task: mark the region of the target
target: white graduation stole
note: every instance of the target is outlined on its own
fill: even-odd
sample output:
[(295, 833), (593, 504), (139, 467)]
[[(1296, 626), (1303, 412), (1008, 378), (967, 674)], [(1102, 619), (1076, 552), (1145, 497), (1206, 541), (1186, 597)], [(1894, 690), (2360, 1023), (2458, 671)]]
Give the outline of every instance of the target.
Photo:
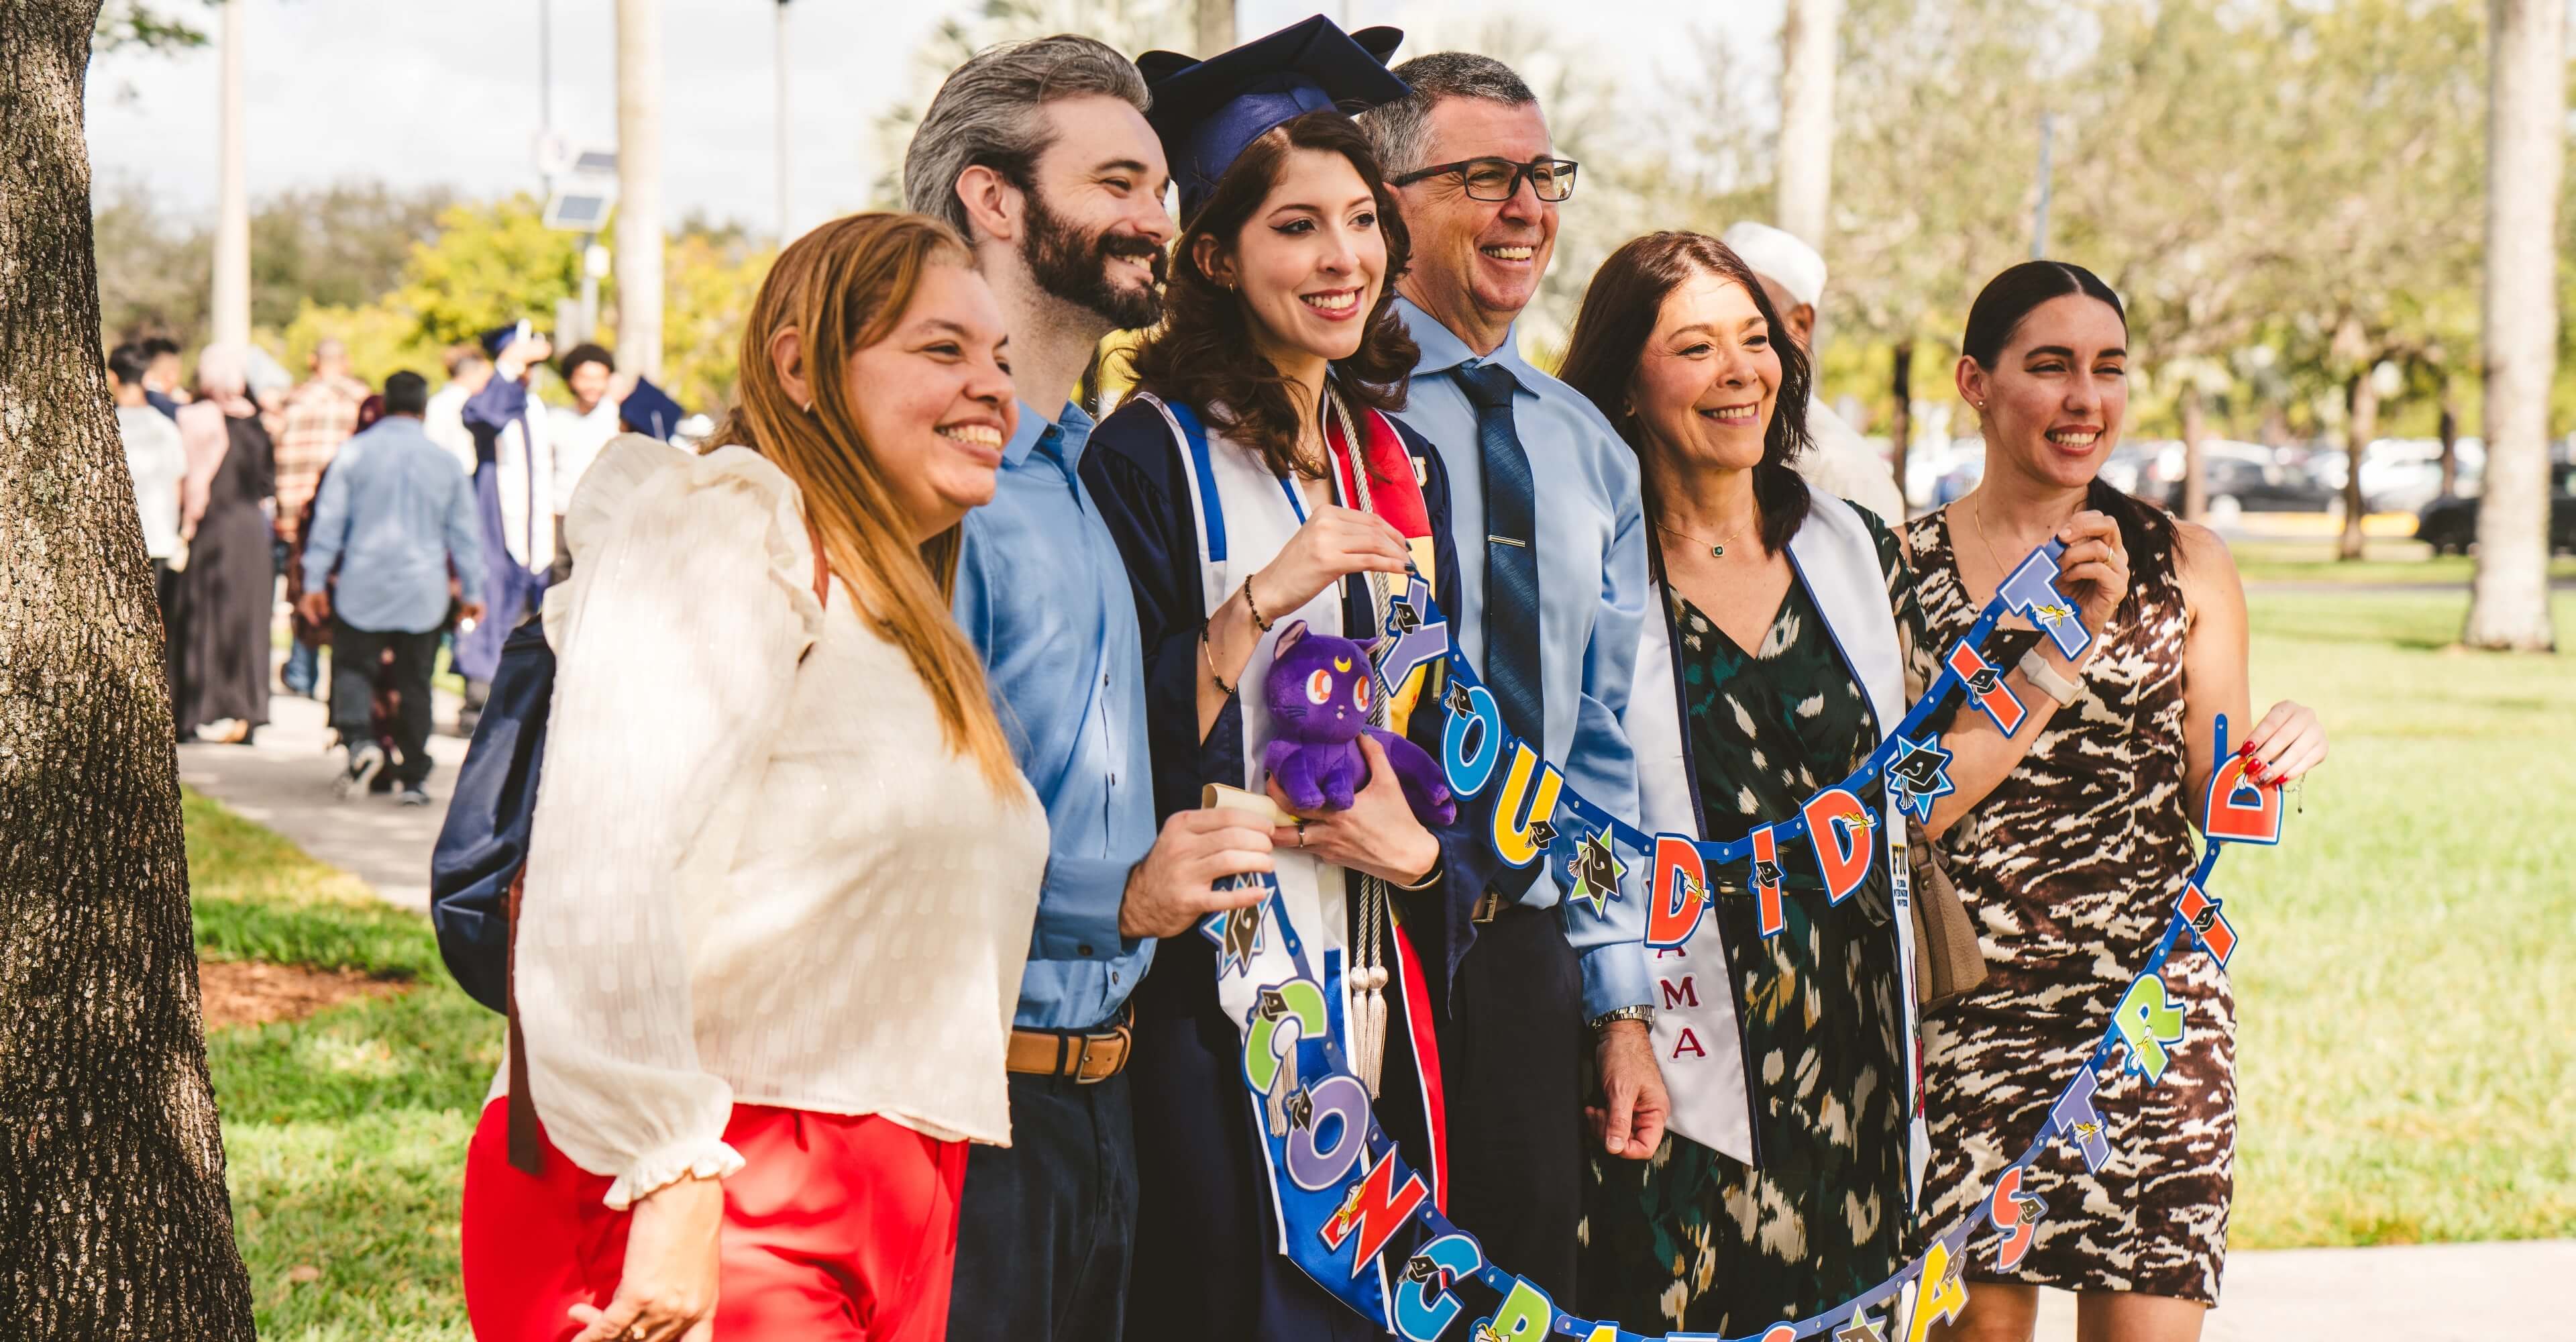
[[(1750, 1165), (1753, 1159), (1752, 1121), (1736, 1004), (1718, 919), (1703, 917), (1682, 947), (1647, 953), (1657, 996), (1653, 1038), (1672, 1106), (1672, 1131)], [(1793, 569), (1815, 602), (1847, 668), (1854, 672), (1882, 734), (1900, 720), (1906, 708), (1900, 647), (1875, 544), (1853, 507), (1838, 498), (1811, 490), (1810, 511), (1787, 548)], [(1663, 586), (1651, 586), (1629, 706), (1622, 720), (1638, 761), (1643, 826), (1651, 832), (1703, 838), (1693, 801), (1679, 692), (1674, 675)], [(1902, 877), (1893, 885), (1904, 1022), (1903, 1089), (1912, 1097), (1915, 1071), (1910, 916)], [(1903, 826), (1881, 794), (1876, 834), (1886, 836), (1901, 864)], [(1908, 1098), (1910, 1150), (1925, 1150), (1916, 1107)], [(1922, 1159), (1910, 1161), (1919, 1182)]]

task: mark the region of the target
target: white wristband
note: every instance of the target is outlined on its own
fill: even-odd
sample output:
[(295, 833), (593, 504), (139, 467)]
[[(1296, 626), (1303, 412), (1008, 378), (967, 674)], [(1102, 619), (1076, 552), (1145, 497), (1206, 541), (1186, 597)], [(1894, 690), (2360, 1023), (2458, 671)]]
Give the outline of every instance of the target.
[(2062, 674), (2050, 665), (2037, 649), (2033, 648), (2025, 653), (2018, 663), (2018, 669), (2031, 684), (2057, 702), (2061, 707), (2071, 705), (2081, 694), (2082, 688), (2079, 682)]

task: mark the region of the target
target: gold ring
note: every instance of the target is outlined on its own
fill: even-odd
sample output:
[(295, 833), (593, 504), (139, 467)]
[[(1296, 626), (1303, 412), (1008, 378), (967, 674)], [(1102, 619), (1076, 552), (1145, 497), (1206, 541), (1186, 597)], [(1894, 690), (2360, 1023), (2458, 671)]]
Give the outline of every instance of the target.
[(641, 1342), (648, 1334), (647, 1326), (641, 1323), (637, 1323), (630, 1326), (624, 1336), (634, 1342)]
[(1306, 846), (1306, 820), (1301, 819), (1296, 823), (1297, 845), (1301, 849)]

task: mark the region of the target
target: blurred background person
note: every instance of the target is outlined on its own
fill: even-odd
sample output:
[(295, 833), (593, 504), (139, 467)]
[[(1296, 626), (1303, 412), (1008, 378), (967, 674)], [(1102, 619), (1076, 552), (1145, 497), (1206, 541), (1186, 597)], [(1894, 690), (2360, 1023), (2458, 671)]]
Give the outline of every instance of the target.
[[(551, 509), (556, 530), (556, 552), (550, 580), (559, 582), (567, 575), (569, 560), (562, 543), (562, 525), (575, 487), (606, 442), (621, 430), (620, 405), (632, 377), (619, 378), (611, 353), (597, 344), (585, 342), (562, 357), (557, 368), (572, 398), (572, 404), (549, 407), (549, 435), (553, 448)], [(667, 439), (667, 430), (651, 435)]]
[(550, 418), (533, 385), (534, 370), (552, 355), (551, 342), (524, 321), (483, 333), (481, 344), (494, 363), (493, 375), (466, 402), (461, 415), (476, 444), (475, 488), (482, 525), (485, 619), (459, 627), (454, 663), (466, 683), (459, 733), (472, 735), (508, 632), (534, 610), (548, 583), (555, 551)]
[[(358, 408), (370, 393), (366, 384), (351, 376), (344, 343), (328, 337), (317, 344), (309, 359), (312, 377), (286, 397), (276, 441), (276, 532), (280, 566), (287, 574), (290, 605), (301, 599), (302, 519), (334, 452), (357, 431)], [(282, 677), (287, 692), (310, 697), (318, 679), (318, 630), (301, 620), (294, 623), (292, 647)]]
[(183, 364), (179, 344), (165, 337), (150, 337), (141, 342), (149, 359), (143, 381), (146, 403), (175, 421), (178, 408), (186, 399)]
[(178, 737), (245, 744), (267, 719), (271, 619), (275, 588), (273, 542), (274, 469), (272, 440), (247, 389), (245, 356), (237, 346), (210, 346), (199, 356), (196, 398), (181, 409), (177, 420), (189, 464), (183, 487), (181, 532), (189, 556), (179, 584), (179, 603), (186, 612), (176, 711)]
[(462, 419), (465, 403), (483, 389), (492, 376), (492, 363), (475, 344), (459, 344), (446, 351), (443, 360), (449, 382), (431, 397), (422, 421), (425, 434), (456, 458), (462, 471), (470, 478), (476, 465), (474, 438)]
[[(1825, 404), (1821, 395), (1811, 395), (1805, 422), (1812, 447), (1794, 461), (1798, 473), (1818, 488), (1862, 507), (1890, 527), (1901, 527), (1907, 518), (1904, 501), (1887, 458)], [(1781, 319), (1781, 329), (1811, 361), (1827, 273), (1825, 261), (1814, 248), (1785, 230), (1753, 221), (1739, 221), (1727, 230), (1721, 240), (1751, 268)]]
[[(382, 400), (384, 419), (348, 441), (322, 483), (305, 545), (303, 615), (328, 626), (332, 650), (331, 719), (346, 752), (336, 787), (344, 798), (390, 762), (404, 805), (426, 805), (432, 673), (441, 631), (449, 619), (451, 570), (462, 584), (461, 617), (480, 617), (480, 540), (471, 484), (449, 455), (426, 436), (421, 423), (429, 398), (426, 379), (405, 370), (389, 377)], [(390, 653), (394, 758), (380, 748), (372, 718), (377, 673)]]
[(176, 599), (175, 584), (185, 561), (180, 538), (181, 498), (187, 465), (186, 453), (175, 422), (149, 405), (147, 381), (154, 354), (146, 342), (130, 342), (116, 348), (110, 356), (109, 371), (120, 436), (133, 483), (156, 597), (165, 627), (165, 669), (175, 703), (177, 684), (174, 654), (179, 642), (172, 618)]

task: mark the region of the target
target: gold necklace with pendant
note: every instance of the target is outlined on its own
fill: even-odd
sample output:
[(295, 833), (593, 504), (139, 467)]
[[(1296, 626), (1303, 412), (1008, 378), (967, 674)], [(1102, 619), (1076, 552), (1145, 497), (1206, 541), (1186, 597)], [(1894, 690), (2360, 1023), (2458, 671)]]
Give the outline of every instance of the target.
[(1737, 540), (1760, 519), (1757, 508), (1755, 516), (1718, 541), (1711, 541), (1659, 523), (1657, 528), (1671, 535), (1699, 545), (1707, 545), (1711, 558), (1724, 558), (1727, 544)]

